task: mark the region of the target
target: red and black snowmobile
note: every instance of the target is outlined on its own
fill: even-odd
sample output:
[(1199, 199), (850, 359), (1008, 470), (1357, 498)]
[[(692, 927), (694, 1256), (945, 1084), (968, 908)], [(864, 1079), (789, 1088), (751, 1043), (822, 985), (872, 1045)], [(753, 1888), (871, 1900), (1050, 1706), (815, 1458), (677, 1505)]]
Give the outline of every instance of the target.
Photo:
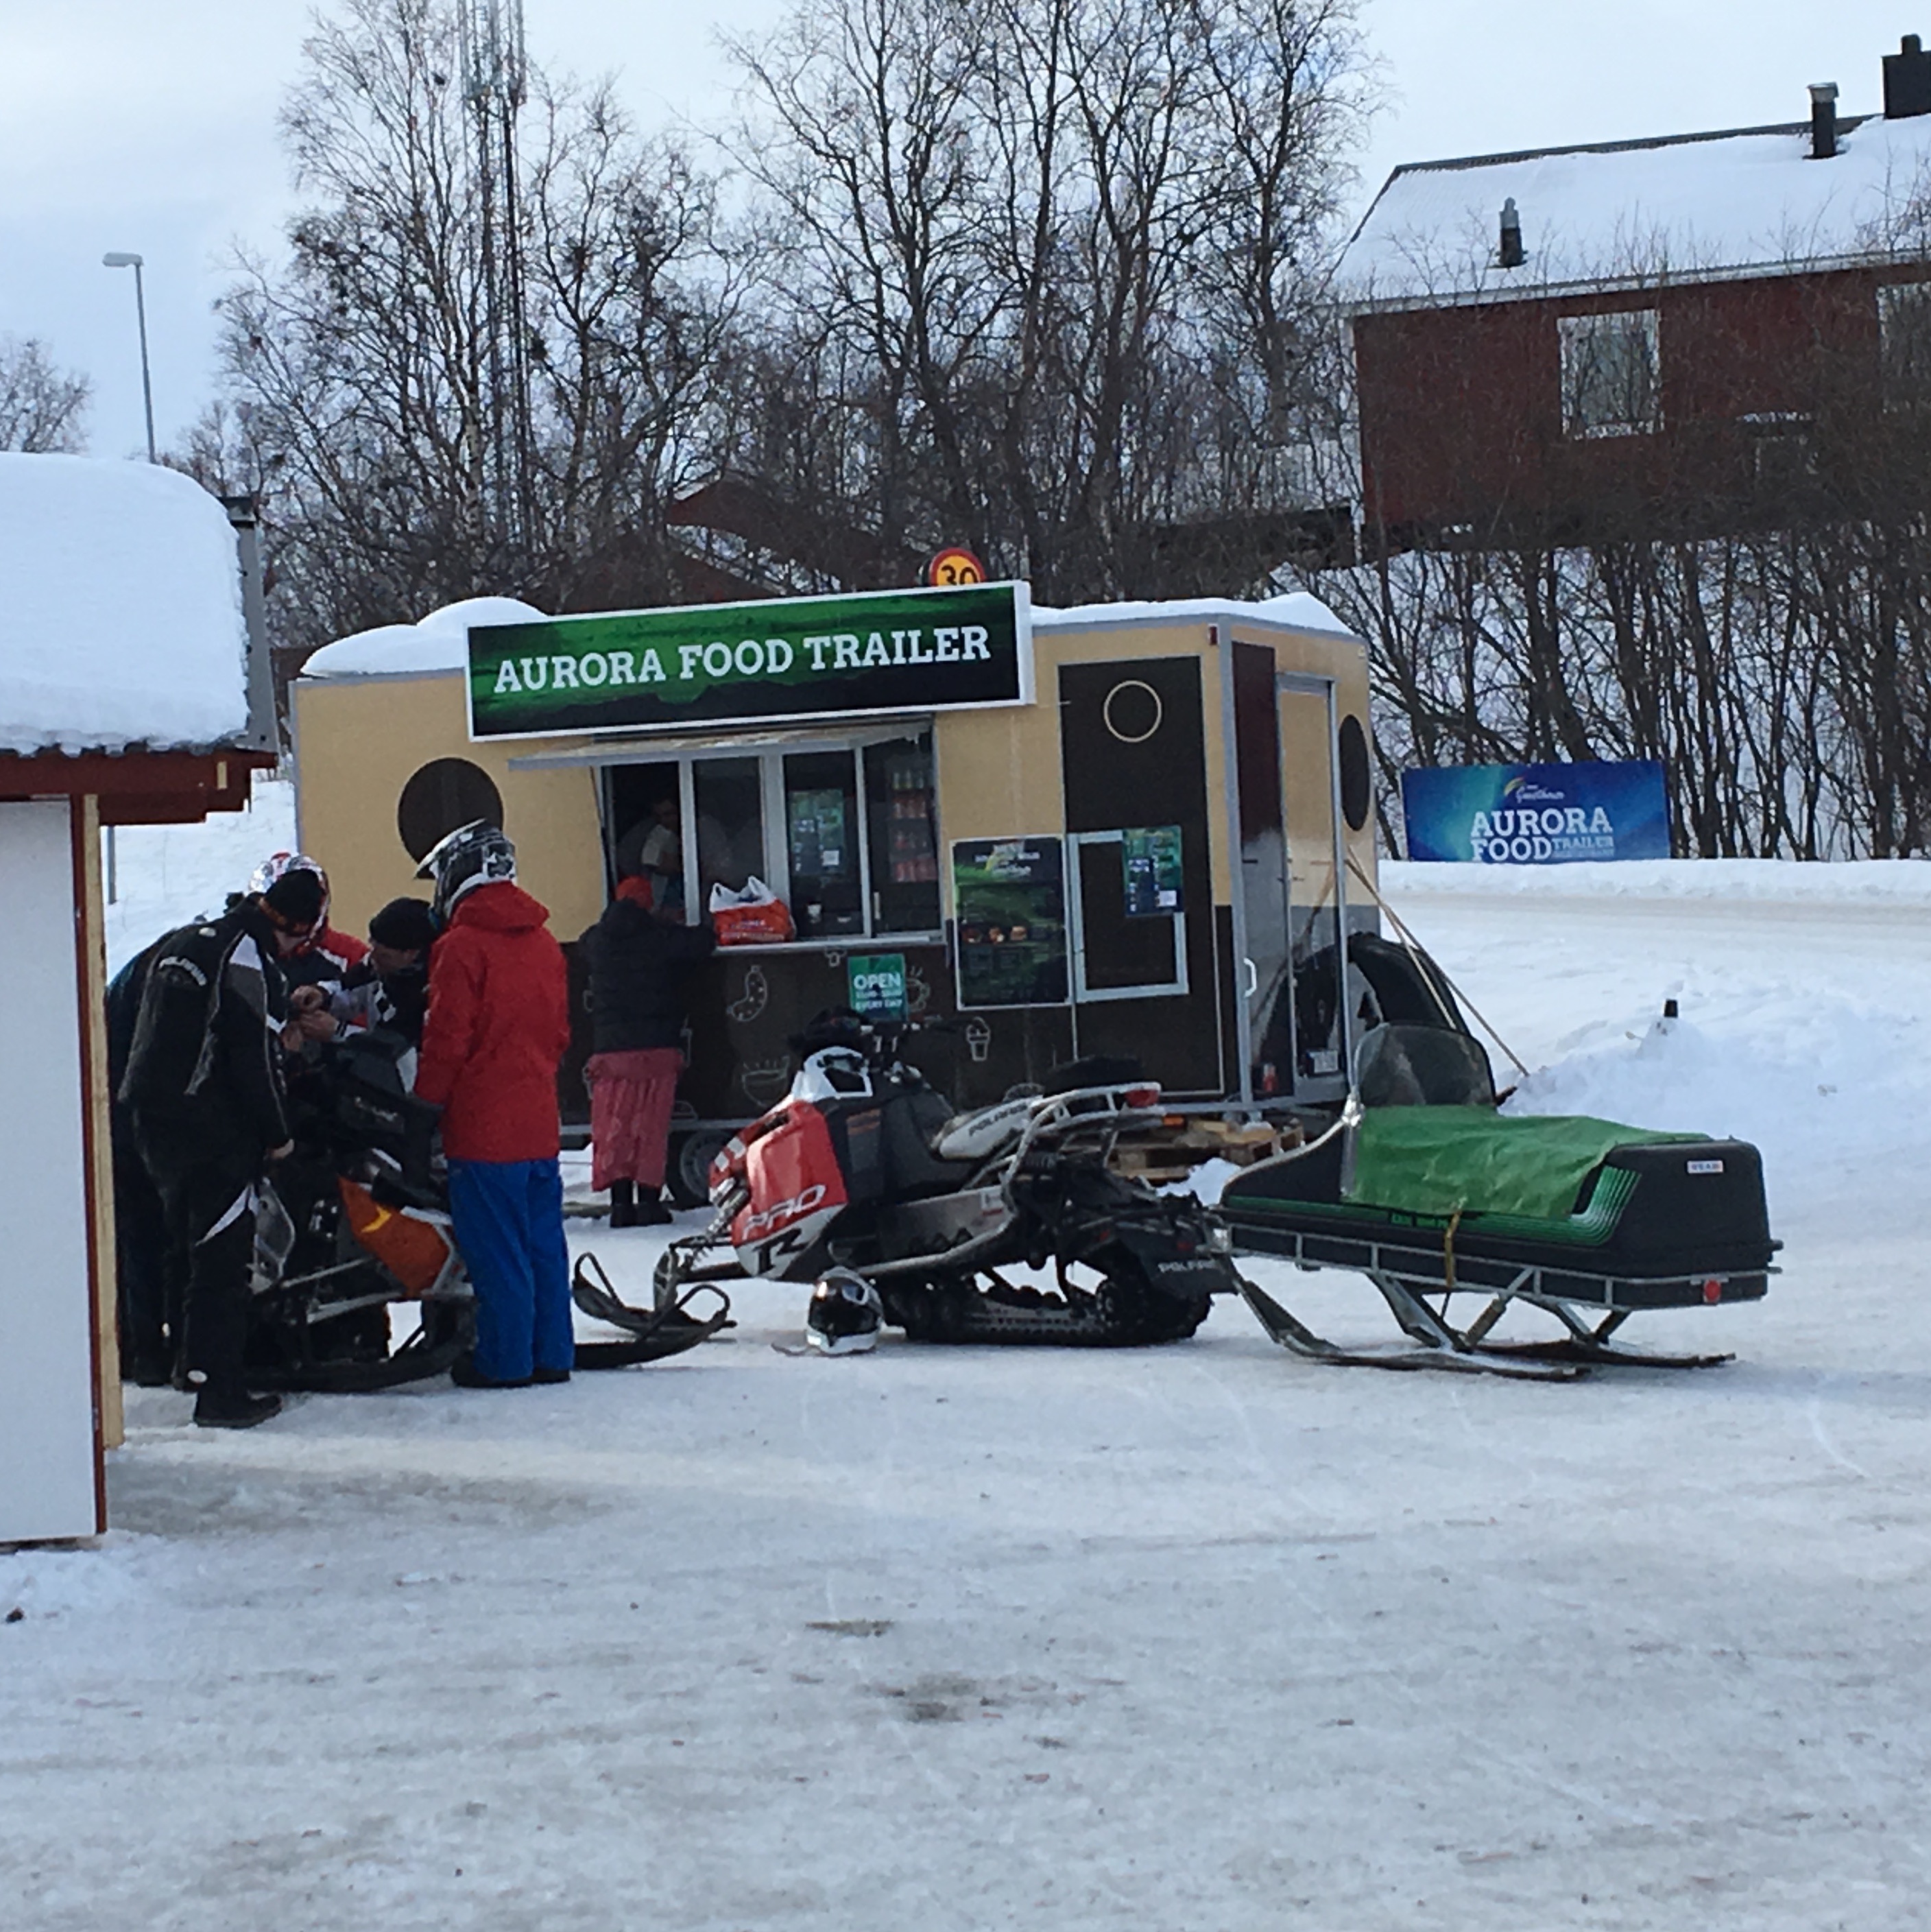
[[(1117, 1141), (1161, 1120), (1160, 1089), (1117, 1064), (1074, 1062), (1037, 1089), (1017, 1090), (997, 1106), (961, 1115), (898, 1052), (907, 1027), (869, 1024), (846, 1010), (823, 1014), (795, 1043), (805, 1058), (787, 1097), (727, 1144), (711, 1169), (714, 1221), (702, 1234), (673, 1241), (659, 1264), (655, 1287), (660, 1306), (672, 1304), (691, 1285), (753, 1276), (803, 1283), (856, 1277), (877, 1291), (886, 1321), (919, 1341), (1109, 1346), (1166, 1342), (1191, 1336), (1207, 1313), (1212, 1294), (1240, 1290), (1216, 1224), (1191, 1196), (1167, 1196), (1108, 1168)], [(1050, 1270), (1050, 1287), (1011, 1279), (1016, 1271)]]

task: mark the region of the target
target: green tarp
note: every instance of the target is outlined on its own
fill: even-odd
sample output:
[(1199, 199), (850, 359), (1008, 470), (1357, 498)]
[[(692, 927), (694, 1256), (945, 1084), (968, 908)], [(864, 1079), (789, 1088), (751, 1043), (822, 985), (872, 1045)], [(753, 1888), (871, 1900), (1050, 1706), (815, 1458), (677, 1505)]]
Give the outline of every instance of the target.
[(1503, 1118), (1484, 1107), (1393, 1106), (1369, 1110), (1357, 1129), (1351, 1201), (1390, 1210), (1443, 1217), (1457, 1214), (1500, 1214), (1561, 1220), (1571, 1214), (1583, 1182), (1613, 1148), (1631, 1144), (1697, 1139), (1702, 1136), (1653, 1132), (1585, 1117)]

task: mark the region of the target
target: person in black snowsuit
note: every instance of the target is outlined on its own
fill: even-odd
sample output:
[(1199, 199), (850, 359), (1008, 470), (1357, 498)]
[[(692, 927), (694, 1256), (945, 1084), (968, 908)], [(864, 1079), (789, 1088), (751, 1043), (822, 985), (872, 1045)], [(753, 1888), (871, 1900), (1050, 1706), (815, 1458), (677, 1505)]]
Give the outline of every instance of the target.
[(243, 897), (218, 918), (179, 928), (154, 947), (119, 1095), (131, 1112), (141, 1156), (163, 1202), (175, 1255), (187, 1256), (179, 1358), (197, 1398), (193, 1418), (200, 1426), (249, 1427), (277, 1412), (278, 1397), (250, 1396), (245, 1383), (248, 1277), (253, 1244), (255, 1190), (268, 1162), (287, 1153), (291, 1138), (282, 1063), (288, 1010), (278, 958), (300, 946), (322, 916), (323, 890), (312, 872), (291, 872), (265, 892)]
[(712, 952), (715, 938), (709, 928), (692, 927), (653, 913), (650, 881), (635, 874), (625, 878), (600, 919), (579, 941), (589, 966), (593, 1051), (584, 1071), (592, 1100), (592, 1186), (610, 1192), (612, 1228), (666, 1223), (671, 1216), (661, 1199), (676, 1083), (683, 1064), (680, 1046), (685, 1018), (685, 985), (692, 969)]
[(115, 1237), (118, 1352), (121, 1379), (138, 1387), (164, 1387), (171, 1378), (174, 1357), (169, 1330), (178, 1334), (180, 1285), (173, 1277), (165, 1207), (140, 1156), (131, 1109), (119, 1098), (149, 969), (163, 940), (154, 940), (121, 968), (107, 987), (106, 1031)]

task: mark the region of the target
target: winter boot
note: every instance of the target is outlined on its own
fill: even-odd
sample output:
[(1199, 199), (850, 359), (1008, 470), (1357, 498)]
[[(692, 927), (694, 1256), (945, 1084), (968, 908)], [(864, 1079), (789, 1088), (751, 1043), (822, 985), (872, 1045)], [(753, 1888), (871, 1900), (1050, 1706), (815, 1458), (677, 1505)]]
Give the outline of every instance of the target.
[(236, 1430), (249, 1429), (267, 1420), (281, 1412), (283, 1399), (277, 1394), (250, 1395), (244, 1390), (220, 1394), (205, 1384), (197, 1396), (193, 1420), (197, 1427)]
[(505, 1380), (493, 1379), (481, 1374), (475, 1367), (472, 1355), (460, 1357), (450, 1369), (450, 1380), (457, 1387), (469, 1389), (514, 1389), (530, 1387), (535, 1378), (534, 1376)]
[(670, 1225), (674, 1219), (672, 1212), (662, 1199), (660, 1189), (640, 1187), (637, 1191), (637, 1201), (631, 1225), (645, 1226)]
[(632, 1227), (639, 1225), (635, 1185), (631, 1180), (613, 1180), (610, 1187), (610, 1202), (609, 1226), (613, 1229)]

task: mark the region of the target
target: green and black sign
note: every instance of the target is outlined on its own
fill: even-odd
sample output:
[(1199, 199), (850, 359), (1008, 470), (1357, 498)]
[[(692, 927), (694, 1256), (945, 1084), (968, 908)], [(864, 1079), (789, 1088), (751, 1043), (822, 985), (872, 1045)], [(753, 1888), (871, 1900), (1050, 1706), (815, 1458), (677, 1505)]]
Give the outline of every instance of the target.
[(1030, 607), (1025, 584), (1009, 583), (606, 614), (470, 628), (468, 679), (471, 736), (476, 739), (582, 734), (694, 724), (745, 724), (1017, 704), (1032, 700)]

